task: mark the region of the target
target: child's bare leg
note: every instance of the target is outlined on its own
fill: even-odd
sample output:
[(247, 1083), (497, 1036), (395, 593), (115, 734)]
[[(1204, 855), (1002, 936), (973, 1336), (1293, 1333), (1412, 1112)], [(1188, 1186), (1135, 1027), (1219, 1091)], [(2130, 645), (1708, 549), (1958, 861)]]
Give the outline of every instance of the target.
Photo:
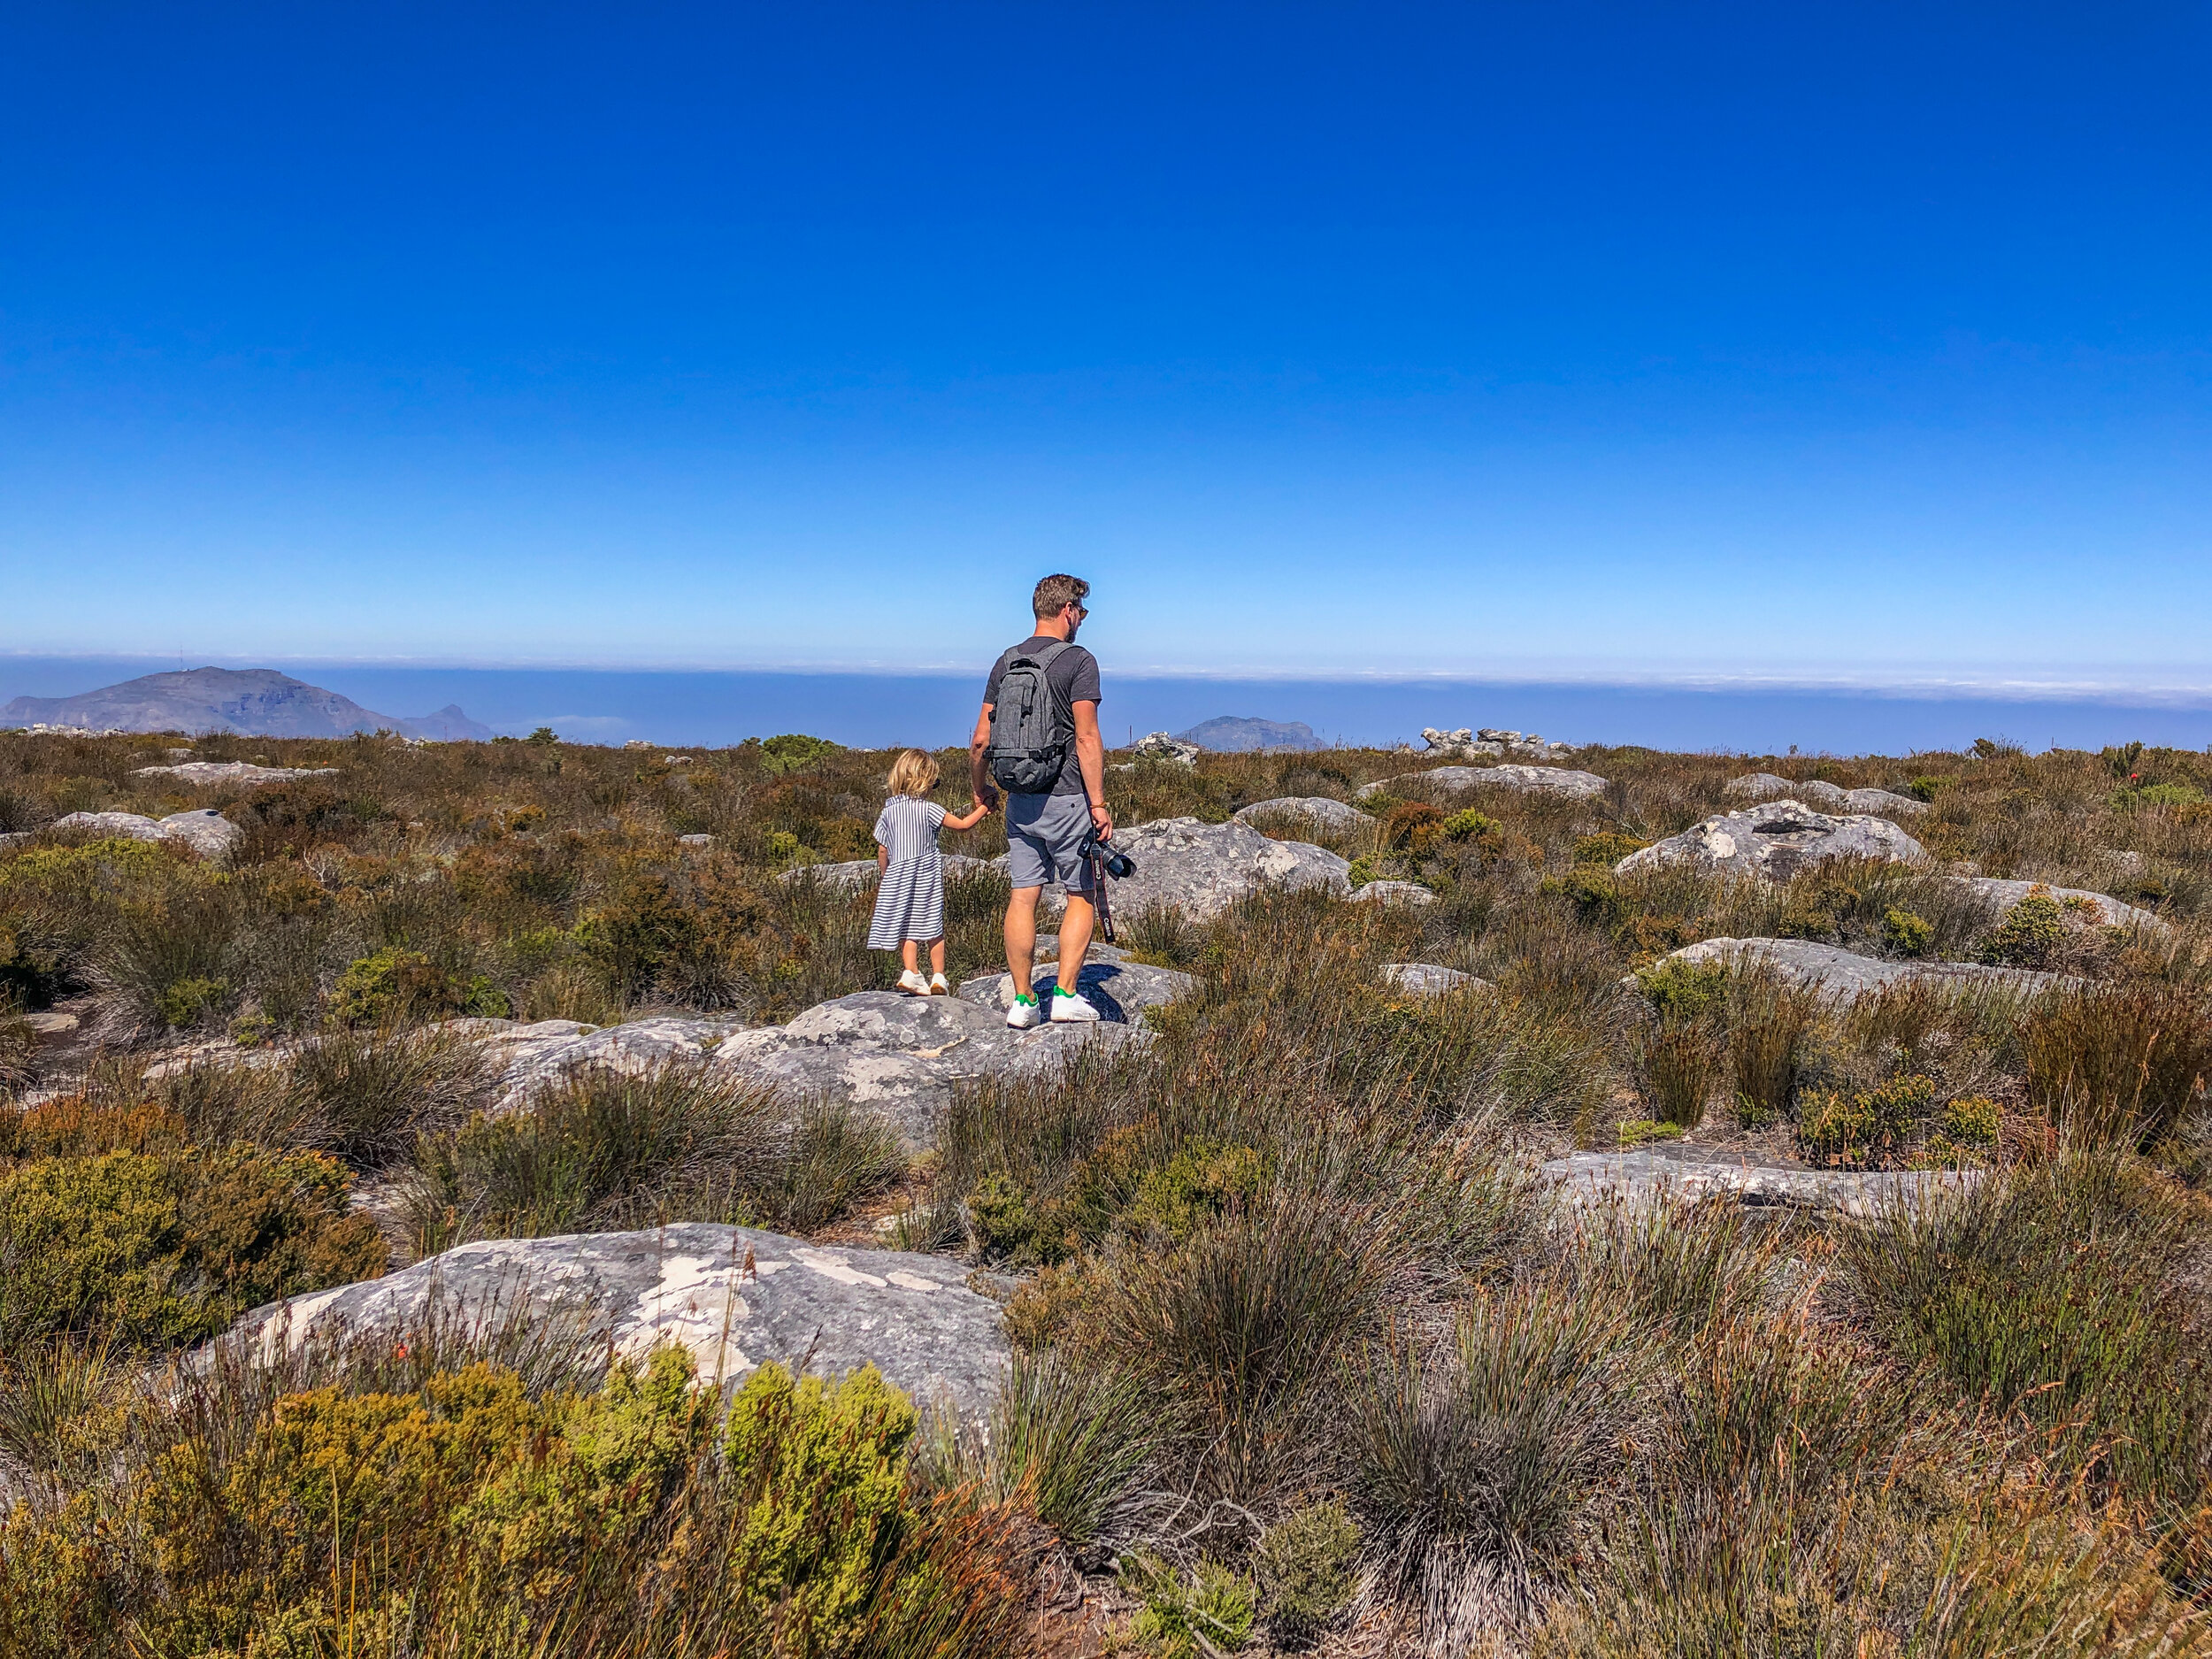
[(933, 975), (940, 976), (943, 975), (946, 955), (946, 946), (944, 938), (941, 937), (930, 942), (930, 962)]
[(918, 972), (918, 942), (910, 939), (902, 942), (902, 966), (907, 972)]

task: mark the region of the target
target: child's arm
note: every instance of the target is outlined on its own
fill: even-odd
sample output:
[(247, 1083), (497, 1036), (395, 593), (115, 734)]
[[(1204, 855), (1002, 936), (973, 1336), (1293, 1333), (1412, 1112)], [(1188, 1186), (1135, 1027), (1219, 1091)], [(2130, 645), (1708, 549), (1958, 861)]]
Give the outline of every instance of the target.
[(878, 854), (877, 860), (879, 876), (887, 869), (888, 856), (887, 847), (881, 842), (878, 842)]
[(987, 815), (990, 810), (987, 804), (978, 802), (967, 814), (956, 816), (949, 814), (943, 820), (943, 827), (964, 831), (973, 827)]

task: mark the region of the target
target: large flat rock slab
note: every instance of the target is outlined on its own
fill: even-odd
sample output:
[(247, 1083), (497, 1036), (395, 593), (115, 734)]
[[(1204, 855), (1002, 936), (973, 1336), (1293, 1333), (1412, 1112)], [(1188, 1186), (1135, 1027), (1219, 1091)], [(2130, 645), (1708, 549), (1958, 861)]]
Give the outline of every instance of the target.
[[(1963, 987), (1993, 986), (2032, 993), (2072, 981), (2065, 976), (2022, 969), (1962, 963), (1871, 958), (1828, 944), (1797, 940), (1719, 937), (1679, 949), (1661, 960), (1699, 964), (1720, 960), (1732, 965), (1768, 964), (1790, 979), (1844, 1001), (1907, 981)], [(1634, 985), (1632, 974), (1622, 983)]]
[(1364, 786), (1354, 793), (1362, 799), (1387, 791), (1394, 785), (1418, 783), (1437, 791), (1457, 794), (1489, 787), (1527, 793), (1549, 793), (1579, 800), (1598, 795), (1609, 786), (1606, 780), (1593, 773), (1562, 767), (1503, 764), (1484, 767), (1444, 766), (1420, 772), (1400, 774)]
[(483, 1241), (460, 1246), (384, 1278), (292, 1298), (243, 1316), (226, 1340), (256, 1342), (272, 1355), (334, 1326), (403, 1334), (432, 1315), (484, 1328), (518, 1318), (553, 1333), (572, 1330), (580, 1344), (641, 1358), (664, 1341), (680, 1345), (692, 1354), (701, 1377), (734, 1384), (771, 1360), (794, 1371), (835, 1378), (871, 1363), (920, 1404), (941, 1402), (971, 1419), (987, 1412), (1004, 1373), (1009, 1356), (996, 1304), (967, 1287), (963, 1267), (932, 1255), (823, 1248), (757, 1229), (693, 1222), (638, 1232)]
[(134, 769), (132, 776), (155, 778), (165, 777), (201, 787), (227, 784), (261, 785), (314, 777), (337, 775), (339, 768), (290, 768), (271, 767), (242, 762), (219, 763), (196, 761), (174, 764), (148, 766)]
[(1047, 1025), (1023, 1033), (1006, 1026), (1003, 1013), (962, 996), (916, 997), (895, 992), (864, 992), (816, 1006), (783, 1026), (738, 1032), (716, 1048), (713, 1060), (780, 1087), (795, 1098), (828, 1098), (879, 1112), (895, 1127), (909, 1149), (925, 1150), (934, 1143), (936, 1119), (958, 1084), (986, 1077), (1009, 1078), (1051, 1071), (1084, 1046), (1149, 1041), (1151, 1033), (1126, 1022)]
[(1374, 819), (1350, 804), (1327, 797), (1304, 796), (1272, 798), (1248, 804), (1233, 814), (1237, 822), (1256, 826), (1264, 823), (1285, 826), (1303, 825), (1331, 833), (1345, 833), (1373, 823)]
[(1922, 865), (1930, 862), (1921, 844), (1886, 819), (1870, 815), (1833, 816), (1816, 811), (1796, 800), (1786, 799), (1708, 818), (1689, 829), (1628, 855), (1613, 867), (1619, 874), (1685, 863), (1707, 871), (1785, 882), (1798, 872), (1833, 858), (1854, 857)]
[(1665, 1202), (1722, 1200), (1754, 1206), (1776, 1206), (1870, 1219), (1897, 1207), (1924, 1203), (1962, 1192), (1979, 1179), (1979, 1171), (1860, 1171), (1809, 1169), (1762, 1164), (1691, 1148), (1613, 1152), (1586, 1152), (1548, 1162), (1542, 1167), (1561, 1199), (1574, 1206), (1619, 1205), (1638, 1208)]
[(183, 841), (209, 860), (225, 856), (244, 832), (213, 809), (187, 810), (157, 819), (142, 815), (119, 811), (72, 813), (55, 821), (50, 827), (54, 831), (153, 841), (170, 840)]
[(584, 1067), (602, 1067), (637, 1075), (672, 1062), (703, 1059), (743, 1023), (734, 1018), (662, 1017), (597, 1028), (562, 1019), (523, 1025), (487, 1020), (450, 1022), (448, 1025), (488, 1044), (503, 1066), (493, 1110), (502, 1112), (520, 1109), (530, 1097), (569, 1074)]
[[(1196, 989), (1198, 979), (1188, 972), (1125, 961), (1086, 960), (1077, 989), (1100, 1010), (1103, 1020), (1127, 1024), (1138, 1021), (1146, 1010), (1163, 1006)], [(966, 979), (959, 987), (957, 996), (978, 1006), (1003, 1012), (1011, 1006), (1016, 989), (1010, 973), (1002, 972)], [(1042, 997), (1058, 983), (1054, 964), (1040, 963), (1033, 974), (1033, 987)]]
[(1847, 789), (1826, 781), (1816, 780), (1795, 782), (1770, 773), (1755, 772), (1731, 780), (1724, 787), (1730, 795), (1751, 800), (1788, 797), (1839, 813), (1865, 814), (1893, 818), (1924, 813), (1929, 810), (1928, 803), (1878, 788), (1865, 787)]
[(1125, 919), (1156, 905), (1172, 905), (1194, 920), (1210, 920), (1258, 886), (1275, 884), (1291, 887), (1321, 887), (1340, 894), (1349, 892), (1348, 861), (1310, 843), (1271, 839), (1240, 821), (1210, 825), (1194, 818), (1175, 818), (1118, 829), (1114, 843), (1135, 861), (1138, 872), (1130, 879), (1112, 882), (1109, 896), (1115, 914)]
[(1445, 996), (1458, 992), (1495, 991), (1494, 983), (1463, 971), (1435, 964), (1415, 963), (1392, 963), (1384, 964), (1379, 973), (1385, 984), (1405, 995), (1418, 997)]

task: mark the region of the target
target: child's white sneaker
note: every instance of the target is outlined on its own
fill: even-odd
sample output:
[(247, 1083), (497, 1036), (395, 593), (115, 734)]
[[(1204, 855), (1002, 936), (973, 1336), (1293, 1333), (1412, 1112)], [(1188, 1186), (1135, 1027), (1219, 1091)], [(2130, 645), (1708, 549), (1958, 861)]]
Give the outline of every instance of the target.
[(902, 972), (897, 983), (899, 989), (914, 995), (926, 996), (930, 995), (930, 983), (918, 971), (909, 970)]
[(929, 978), (928, 987), (929, 994), (934, 995), (945, 995), (950, 994), (950, 987), (945, 975), (941, 973), (934, 973)]
[(1053, 1023), (1083, 1023), (1098, 1022), (1102, 1018), (1099, 1010), (1079, 993), (1071, 993), (1056, 987), (1052, 995), (1050, 1018)]
[(1008, 1010), (1006, 1023), (1010, 1027), (1019, 1030), (1033, 1029), (1044, 1022), (1045, 1015), (1034, 995), (1018, 995)]

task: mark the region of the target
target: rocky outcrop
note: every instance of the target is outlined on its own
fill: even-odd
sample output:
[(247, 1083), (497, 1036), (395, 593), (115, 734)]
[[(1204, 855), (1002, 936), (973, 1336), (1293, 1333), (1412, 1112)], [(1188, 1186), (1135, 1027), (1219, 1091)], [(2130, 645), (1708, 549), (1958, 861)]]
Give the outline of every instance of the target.
[(1137, 759), (1164, 763), (1187, 767), (1194, 767), (1200, 750), (1196, 743), (1179, 740), (1163, 731), (1149, 733), (1133, 743), (1130, 753)]
[(1247, 805), (1234, 812), (1236, 821), (1250, 825), (1265, 824), (1283, 825), (1307, 824), (1330, 833), (1340, 833), (1374, 822), (1369, 816), (1346, 803), (1325, 797), (1305, 796), (1272, 798)]
[(1664, 1202), (1719, 1199), (1755, 1206), (1779, 1206), (1868, 1218), (1901, 1204), (1923, 1203), (1967, 1190), (1980, 1171), (1855, 1171), (1763, 1164), (1691, 1145), (1618, 1152), (1586, 1152), (1551, 1161), (1541, 1166), (1561, 1198), (1576, 1206), (1625, 1205), (1640, 1208)]
[(2068, 909), (2093, 910), (2103, 925), (2149, 931), (2162, 931), (2167, 925), (2154, 913), (2091, 890), (2049, 887), (2024, 880), (1975, 876), (1952, 878), (1989, 904), (2000, 918), (2039, 887)]
[(1539, 735), (1502, 728), (1424, 728), (1421, 734), (1428, 753), (1450, 757), (1499, 757), (1511, 755), (1537, 759), (1560, 758), (1573, 752), (1573, 746), (1547, 741)]
[[(2031, 993), (2064, 981), (2063, 976), (2020, 969), (1962, 963), (1889, 960), (1863, 956), (1834, 946), (1800, 940), (1723, 937), (1708, 940), (1674, 951), (1660, 960), (1699, 964), (1720, 960), (1733, 965), (1764, 964), (1797, 983), (1811, 986), (1841, 1001), (1900, 983), (1912, 982), (1961, 986), (1999, 986)], [(1638, 982), (1632, 974), (1622, 984), (1632, 986)]]
[(1355, 793), (1360, 799), (1389, 791), (1395, 786), (1417, 783), (1434, 791), (1455, 794), (1484, 788), (1498, 788), (1526, 793), (1552, 793), (1580, 800), (1602, 794), (1609, 781), (1589, 772), (1558, 767), (1506, 764), (1481, 768), (1442, 767), (1425, 772), (1395, 775), (1363, 787)]
[(483, 1241), (457, 1247), (384, 1278), (288, 1299), (244, 1316), (225, 1340), (253, 1344), (270, 1356), (337, 1329), (403, 1336), (434, 1320), (472, 1329), (524, 1324), (547, 1339), (572, 1338), (580, 1348), (641, 1357), (665, 1342), (690, 1352), (701, 1378), (733, 1385), (772, 1360), (795, 1371), (833, 1377), (872, 1364), (925, 1408), (938, 1402), (971, 1420), (983, 1415), (996, 1394), (1009, 1356), (996, 1304), (968, 1287), (964, 1268), (938, 1256), (824, 1248), (755, 1229), (694, 1222), (638, 1232)]
[(216, 859), (226, 856), (242, 833), (242, 828), (224, 818), (219, 810), (209, 809), (183, 811), (158, 819), (127, 812), (76, 812), (57, 820), (50, 827), (52, 831), (146, 841), (176, 840), (190, 846), (204, 857)]
[(150, 766), (134, 769), (132, 775), (138, 777), (166, 777), (199, 787), (224, 784), (261, 785), (311, 777), (335, 775), (339, 768), (290, 768), (269, 767), (240, 762), (219, 763), (194, 761), (177, 764)]
[(1826, 781), (1816, 780), (1795, 782), (1770, 773), (1756, 772), (1732, 779), (1724, 787), (1732, 796), (1753, 799), (1787, 797), (1844, 813), (1858, 813), (1890, 817), (1916, 815), (1928, 810), (1928, 803), (1878, 788), (1847, 789)]
[(1348, 860), (1310, 843), (1270, 839), (1241, 822), (1209, 825), (1194, 818), (1176, 818), (1118, 829), (1114, 843), (1135, 861), (1138, 872), (1132, 879), (1112, 883), (1110, 896), (1114, 913), (1126, 918), (1155, 905), (1173, 905), (1194, 920), (1211, 919), (1254, 887), (1271, 882), (1292, 887), (1319, 886), (1341, 894), (1349, 891)]
[(542, 1087), (577, 1070), (596, 1065), (636, 1075), (672, 1062), (704, 1059), (743, 1024), (735, 1018), (662, 1017), (599, 1028), (564, 1019), (526, 1025), (490, 1019), (451, 1021), (444, 1028), (483, 1041), (502, 1070), (493, 1110), (501, 1112), (517, 1110)]
[(1391, 879), (1369, 881), (1354, 890), (1350, 895), (1353, 902), (1408, 907), (1421, 907), (1435, 904), (1438, 895), (1430, 889), (1417, 883)]
[(919, 1151), (933, 1144), (936, 1118), (957, 1083), (984, 1077), (1006, 1078), (1051, 1071), (1082, 1046), (1095, 1043), (1110, 1048), (1150, 1041), (1150, 1033), (1127, 1022), (1048, 1025), (1024, 1033), (1009, 1029), (1001, 1012), (961, 996), (916, 997), (899, 993), (864, 992), (816, 1006), (782, 1026), (735, 1033), (718, 1044), (712, 1060), (779, 1086), (795, 1099), (826, 1097), (879, 1112), (895, 1126), (908, 1148)]
[(1836, 817), (1820, 813), (1795, 800), (1785, 800), (1708, 818), (1690, 829), (1629, 855), (1614, 865), (1617, 874), (1682, 863), (1709, 871), (1784, 881), (1798, 872), (1832, 858), (1855, 857), (1924, 864), (1929, 861), (1920, 844), (1886, 819), (1870, 816)]
[(1434, 964), (1413, 963), (1393, 963), (1383, 965), (1380, 978), (1391, 987), (1409, 995), (1424, 997), (1440, 996), (1458, 991), (1495, 990), (1494, 984), (1467, 972)]
[[(1099, 1010), (1104, 1020), (1125, 1024), (1139, 1022), (1145, 1010), (1169, 1003), (1195, 989), (1198, 980), (1190, 973), (1121, 960), (1087, 960), (1079, 979), (1079, 991)], [(962, 999), (1002, 1014), (1012, 1004), (1016, 990), (1010, 974), (1002, 971), (964, 980), (956, 993)], [(1033, 987), (1042, 997), (1058, 982), (1053, 964), (1039, 964), (1033, 974)]]

